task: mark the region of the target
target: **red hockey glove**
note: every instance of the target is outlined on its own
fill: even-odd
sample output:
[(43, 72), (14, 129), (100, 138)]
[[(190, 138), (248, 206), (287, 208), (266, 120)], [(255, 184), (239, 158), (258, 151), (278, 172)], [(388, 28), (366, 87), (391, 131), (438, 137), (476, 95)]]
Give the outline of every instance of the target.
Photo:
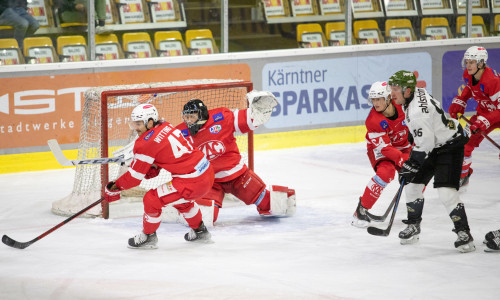
[(479, 131), (481, 131), (485, 132), (491, 125), (490, 121), (484, 116), (478, 116), (474, 123), (472, 124), (470, 128), (471, 132), (475, 134), (476, 133)]
[[(112, 181), (108, 183), (105, 188), (105, 200), (109, 203), (116, 201), (120, 199), (120, 189), (116, 186), (114, 181)], [(114, 185), (116, 189), (111, 189)]]
[(464, 114), (467, 103), (464, 101), (456, 97), (452, 100), (451, 106), (450, 104), (449, 111), (450, 117), (455, 118), (453, 119), (458, 119), (458, 114)]
[(148, 171), (145, 176), (145, 179), (149, 179), (157, 177), (159, 175), (161, 168), (156, 168), (152, 166)]

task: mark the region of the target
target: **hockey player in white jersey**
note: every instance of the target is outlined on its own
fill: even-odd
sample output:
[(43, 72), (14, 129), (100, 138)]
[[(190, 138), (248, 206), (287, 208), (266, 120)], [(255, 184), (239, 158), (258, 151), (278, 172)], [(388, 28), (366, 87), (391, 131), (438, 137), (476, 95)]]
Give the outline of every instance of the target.
[(414, 146), (409, 158), (403, 165), (399, 174), (399, 180), (407, 185), (405, 190), (408, 219), (403, 221), (407, 226), (399, 235), (402, 244), (411, 244), (417, 242), (419, 238), (424, 202), (423, 189), (434, 176), (434, 186), (454, 225), (453, 231), (459, 236), (453, 245), (461, 252), (470, 252), (476, 249), (471, 235), (463, 202), (460, 199), (458, 191), (463, 159), (464, 147), (468, 140), (467, 135), (458, 121), (453, 119), (447, 119), (438, 101), (431, 96), (425, 89), (416, 87), (416, 76), (410, 71), (398, 71), (390, 77), (388, 83), (391, 88), (391, 95), (397, 104), (402, 105), (406, 116), (406, 123), (414, 139)]

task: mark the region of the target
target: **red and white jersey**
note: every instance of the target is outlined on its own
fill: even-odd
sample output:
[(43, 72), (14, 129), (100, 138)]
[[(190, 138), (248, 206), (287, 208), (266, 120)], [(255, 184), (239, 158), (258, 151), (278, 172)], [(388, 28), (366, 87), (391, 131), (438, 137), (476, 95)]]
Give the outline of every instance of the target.
[(393, 104), (397, 111), (397, 118), (393, 120), (386, 117), (372, 108), (365, 122), (367, 130), (365, 138), (366, 139), (368, 152), (372, 152), (374, 160), (373, 164), (378, 161), (384, 159), (388, 159), (398, 164), (401, 157), (401, 152), (412, 147), (408, 141), (408, 136), (409, 130), (405, 123), (405, 115), (400, 105), (396, 105), (393, 101)]
[(478, 105), (476, 110), (479, 114), (483, 114), (489, 112), (500, 109), (500, 78), (497, 72), (488, 67), (487, 66), (479, 81), (476, 85), (472, 85), (472, 76), (468, 74), (467, 70), (464, 71), (463, 78), (466, 85), (461, 94), (458, 98), (466, 102), (471, 97), (477, 101)]
[(209, 118), (207, 121), (194, 136), (191, 135), (185, 123), (179, 124), (176, 128), (180, 129), (184, 137), (186, 138), (204, 153), (214, 169), (216, 182), (225, 182), (233, 179), (239, 176), (245, 172), (247, 167), (241, 159), (241, 155), (233, 133), (246, 133), (257, 128), (252, 123), (249, 109), (237, 110), (232, 111), (226, 108), (216, 108), (209, 111)]
[(195, 178), (201, 175), (208, 169), (210, 164), (201, 151), (191, 145), (182, 135), (181, 131), (173, 127), (174, 126), (166, 121), (139, 136), (135, 142), (133, 152), (134, 154), (133, 161), (127, 172), (120, 177), (115, 183), (120, 189), (128, 189), (139, 185), (153, 164), (164, 169), (172, 174), (172, 177), (191, 178)]

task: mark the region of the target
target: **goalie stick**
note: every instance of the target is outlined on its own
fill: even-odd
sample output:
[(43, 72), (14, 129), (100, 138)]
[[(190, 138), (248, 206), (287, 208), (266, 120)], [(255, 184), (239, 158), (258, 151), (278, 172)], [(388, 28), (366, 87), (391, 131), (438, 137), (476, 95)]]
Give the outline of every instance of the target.
[(134, 142), (130, 143), (124, 147), (114, 152), (115, 157), (110, 157), (90, 159), (70, 160), (65, 157), (56, 139), (52, 139), (47, 142), (51, 151), (60, 165), (65, 166), (90, 165), (93, 164), (101, 164), (118, 163), (123, 164), (127, 160), (131, 158), (133, 154), (132, 153)]
[[(486, 134), (483, 131), (479, 130), (480, 134), (494, 145), (500, 150), (500, 145), (498, 144), (491, 138)], [(461, 118), (469, 125), (471, 126), (472, 124), (472, 122), (463, 115), (461, 113), (460, 118)]]
[(6, 235), (3, 235), (2, 240), (2, 242), (8, 246), (19, 249), (23, 249), (27, 247), (46, 236), (64, 225), (100, 203), (105, 199), (101, 198), (70, 217), (65, 220), (57, 225), (53, 227), (37, 237), (27, 242), (18, 242), (11, 238)]
[(396, 213), (401, 196), (404, 185), (404, 179), (403, 179), (396, 195), (395, 196), (396, 200), (393, 208), (391, 217), (387, 228), (383, 229), (375, 227), (368, 227), (367, 230), (368, 233), (373, 235), (382, 236), (388, 236), (391, 230)]

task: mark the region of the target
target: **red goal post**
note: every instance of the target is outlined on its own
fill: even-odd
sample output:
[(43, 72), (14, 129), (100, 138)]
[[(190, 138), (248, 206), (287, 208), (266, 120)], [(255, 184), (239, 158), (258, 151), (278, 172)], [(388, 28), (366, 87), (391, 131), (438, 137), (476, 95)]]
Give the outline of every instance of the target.
[[(157, 107), (160, 119), (170, 122), (175, 126), (182, 122), (181, 114), (184, 104), (191, 99), (196, 98), (201, 99), (209, 109), (224, 107), (231, 109), (244, 109), (249, 106), (245, 95), (253, 89), (253, 84), (249, 81), (206, 79), (184, 81), (104, 87), (93, 88), (86, 91), (83, 109), (78, 154), (78, 159), (86, 159), (108, 157), (115, 151), (131, 143), (137, 138), (137, 134), (129, 128), (130, 114), (134, 107), (142, 103), (150, 103)], [(103, 196), (106, 183), (117, 178), (127, 170), (127, 166), (121, 166), (117, 164), (93, 165), (77, 166), (75, 172), (75, 180), (72, 193), (68, 196), (52, 203), (52, 210), (55, 214), (67, 216), (72, 214)], [(163, 169), (159, 176), (153, 179), (143, 181), (139, 187), (122, 192), (122, 198), (141, 200), (146, 191), (170, 180), (170, 174)], [(243, 158), (248, 166), (253, 170), (253, 132), (247, 134), (235, 136)], [(107, 219), (115, 203), (110, 206), (104, 201), (101, 207), (97, 207), (87, 213), (87, 217), (101, 216)], [(116, 202), (118, 206), (124, 200)]]

